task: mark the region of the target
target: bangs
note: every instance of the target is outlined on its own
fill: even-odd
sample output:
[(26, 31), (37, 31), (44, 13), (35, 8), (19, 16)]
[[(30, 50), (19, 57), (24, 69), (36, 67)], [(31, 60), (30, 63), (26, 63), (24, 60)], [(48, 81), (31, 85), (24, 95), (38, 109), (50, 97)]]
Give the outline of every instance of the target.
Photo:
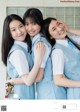
[(28, 16), (30, 17), (26, 17), (25, 23), (28, 22), (32, 23), (36, 23), (36, 24), (40, 25), (40, 24), (37, 17), (35, 16)]
[(36, 18), (35, 18), (32, 16), (28, 18), (30, 21), (30, 22), (35, 23), (37, 23)]

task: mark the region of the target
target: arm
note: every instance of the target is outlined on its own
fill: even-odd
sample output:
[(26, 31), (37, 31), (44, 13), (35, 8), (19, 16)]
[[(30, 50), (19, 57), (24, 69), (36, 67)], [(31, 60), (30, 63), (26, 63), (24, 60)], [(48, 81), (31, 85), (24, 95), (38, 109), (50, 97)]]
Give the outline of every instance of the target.
[(63, 22), (59, 20), (58, 21), (63, 24), (63, 27), (65, 27), (67, 32), (70, 33), (80, 36), (80, 30), (72, 29), (71, 29), (67, 26), (68, 25)]
[(44, 68), (40, 68), (37, 76), (35, 80), (35, 82), (38, 82), (42, 80), (44, 73)]
[[(45, 51), (45, 48), (43, 44), (41, 42), (37, 44), (39, 45), (36, 46), (36, 50), (35, 54), (36, 52), (35, 62), (33, 67), (31, 71), (27, 74), (24, 74), (20, 77), (22, 78), (11, 79), (12, 82), (17, 83), (23, 83), (23, 82), (28, 85), (31, 85), (34, 81), (36, 77), (40, 67)], [(9, 81), (10, 83), (10, 80), (6, 81), (8, 82)], [(23, 81), (22, 82), (22, 80), (23, 80)]]
[[(43, 57), (44, 57), (45, 51), (46, 50), (44, 44), (42, 42), (38, 42), (35, 48), (35, 62), (34, 63), (33, 69), (31, 70), (31, 73), (29, 73), (29, 77), (31, 78), (28, 80), (29, 79), (24, 77), (24, 81), (27, 82), (29, 81), (29, 82), (37, 82), (41, 80), (43, 76), (43, 69), (40, 68), (42, 62), (43, 61)], [(36, 67), (35, 67), (35, 64), (36, 64)], [(32, 83), (30, 83), (30, 86)], [(34, 71), (33, 69), (35, 69)], [(37, 77), (38, 74), (38, 77)], [(36, 48), (37, 48), (37, 49)], [(38, 50), (37, 50), (38, 49)], [(35, 68), (34, 67), (35, 67)], [(38, 68), (37, 67), (38, 67)], [(26, 75), (25, 75), (26, 76)], [(26, 80), (25, 79), (26, 79)]]
[(70, 33), (80, 36), (80, 30), (72, 29), (70, 29), (65, 23), (64, 25), (65, 27), (67, 32)]
[(59, 86), (68, 87), (80, 87), (80, 81), (78, 81), (67, 79), (66, 76), (65, 78), (63, 74), (61, 75), (62, 74), (58, 75), (55, 75), (54, 77), (54, 81), (55, 85)]
[[(25, 84), (25, 83), (20, 76), (19, 78), (15, 78), (9, 79), (6, 81), (6, 83), (11, 82), (13, 82), (15, 84)], [(36, 77), (34, 81), (34, 82), (38, 82), (42, 80), (44, 72), (44, 69), (42, 68), (40, 68)], [(25, 78), (26, 78), (26, 75), (22, 76)]]
[[(22, 79), (21, 77), (17, 78), (9, 79), (6, 81), (7, 82), (5, 83), (12, 82), (15, 84), (25, 84), (25, 83)], [(36, 80), (35, 78), (34, 82), (38, 82), (42, 80), (44, 72), (44, 70), (45, 69), (41, 68), (40, 69), (37, 76), (36, 75)], [(26, 75), (23, 76), (26, 77)]]
[[(44, 44), (46, 49), (43, 60), (41, 64), (41, 66), (39, 70), (38, 74), (35, 80), (35, 82), (37, 82), (41, 81), (44, 76), (42, 75), (44, 75), (44, 71), (48, 57), (49, 57), (51, 51), (51, 47), (50, 49), (45, 43), (42, 44)], [(35, 50), (35, 46), (34, 49), (34, 62), (35, 60), (35, 54), (36, 56)]]
[(80, 87), (80, 81), (72, 80), (69, 79), (65, 77), (63, 73), (64, 73), (64, 61), (65, 63), (64, 59), (65, 60), (63, 52), (59, 49), (55, 50), (54, 50), (52, 54), (52, 63), (54, 67), (53, 68), (53, 78), (55, 85), (59, 86), (68, 87)]
[(19, 78), (15, 78), (9, 79), (6, 81), (6, 83), (11, 82), (9, 83), (20, 84), (25, 84), (25, 83), (20, 76)]
[(69, 31), (67, 32), (75, 34), (76, 35), (80, 36), (80, 30), (69, 29)]

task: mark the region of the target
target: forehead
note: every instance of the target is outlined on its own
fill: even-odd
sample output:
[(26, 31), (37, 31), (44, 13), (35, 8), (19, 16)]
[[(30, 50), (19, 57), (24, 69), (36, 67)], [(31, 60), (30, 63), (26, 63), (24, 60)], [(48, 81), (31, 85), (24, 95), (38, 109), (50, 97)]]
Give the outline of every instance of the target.
[(11, 21), (9, 25), (11, 29), (11, 27), (16, 27), (21, 24), (24, 24), (18, 20), (14, 20), (12, 21)]
[(49, 25), (49, 31), (53, 31), (51, 30), (56, 26), (57, 22), (57, 20), (52, 20)]
[(25, 22), (30, 22), (28, 23), (35, 22), (35, 19), (32, 17), (27, 17), (25, 20)]
[(53, 20), (50, 22), (49, 29), (50, 30), (54, 27), (56, 26), (57, 22), (57, 20)]

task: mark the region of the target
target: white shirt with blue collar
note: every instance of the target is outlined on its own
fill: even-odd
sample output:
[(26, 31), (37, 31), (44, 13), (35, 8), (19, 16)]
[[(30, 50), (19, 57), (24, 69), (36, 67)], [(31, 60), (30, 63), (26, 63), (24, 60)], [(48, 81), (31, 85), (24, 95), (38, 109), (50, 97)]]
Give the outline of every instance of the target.
[[(53, 68), (53, 75), (59, 75), (64, 73), (64, 63), (68, 60), (66, 56), (65, 58), (65, 55), (64, 55), (62, 50), (60, 49), (54, 49), (52, 53), (52, 57), (51, 55), (52, 59), (52, 63), (54, 67)], [(67, 47), (69, 47), (69, 45), (67, 39), (63, 39), (65, 40), (56, 40), (56, 43), (63, 45)], [(80, 37), (78, 36), (71, 36), (70, 38), (74, 41), (80, 45)]]
[[(15, 66), (16, 69), (19, 75), (20, 76), (21, 76), (25, 74), (29, 73), (29, 69), (28, 60), (27, 60), (25, 55), (23, 51), (19, 49), (17, 50), (16, 50), (12, 53), (11, 54), (9, 58), (9, 60), (13, 66)], [(23, 42), (17, 41), (13, 42), (21, 46), (27, 50), (28, 48), (27, 44)]]
[[(44, 42), (44, 44), (46, 48), (45, 54), (41, 65), (41, 68), (45, 68), (46, 63), (48, 56), (49, 58), (50, 50), (46, 44)], [(36, 36), (32, 38), (32, 42), (33, 44), (35, 40), (39, 37), (40, 37), (40, 34), (37, 34)], [(35, 55), (36, 46), (35, 44), (34, 49), (34, 60), (35, 62), (35, 57), (36, 53)]]
[(76, 35), (72, 35), (68, 37), (72, 38), (71, 39), (79, 45), (80, 45), (80, 36)]
[[(64, 64), (66, 60), (67, 62), (67, 59), (63, 53), (64, 52), (60, 49), (54, 49), (52, 53), (52, 57), (51, 55), (52, 59), (53, 69), (53, 75), (59, 75), (64, 73)], [(65, 39), (63, 40), (56, 40), (56, 43), (63, 45), (67, 47), (69, 46), (68, 43), (69, 42)]]

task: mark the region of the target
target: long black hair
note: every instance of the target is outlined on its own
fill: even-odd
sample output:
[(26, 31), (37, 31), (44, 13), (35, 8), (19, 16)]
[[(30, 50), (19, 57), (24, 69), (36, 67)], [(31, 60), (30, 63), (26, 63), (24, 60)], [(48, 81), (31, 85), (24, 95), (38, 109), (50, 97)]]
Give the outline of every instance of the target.
[(54, 38), (52, 39), (50, 38), (51, 36), (49, 32), (49, 26), (52, 20), (57, 20), (54, 18), (49, 17), (47, 18), (43, 21), (42, 32), (48, 41), (53, 47), (55, 43), (55, 39)]
[(26, 21), (27, 20), (25, 19), (30, 18), (31, 21), (38, 24), (42, 29), (43, 20), (43, 16), (42, 13), (39, 9), (35, 8), (29, 8), (24, 14), (23, 19), (25, 23)]
[[(49, 32), (49, 26), (52, 20), (58, 20), (55, 18), (50, 17), (46, 19), (43, 21), (43, 27), (42, 31), (46, 38), (53, 47), (55, 43), (55, 39), (54, 38), (52, 39), (50, 38), (51, 36)], [(68, 35), (66, 35), (66, 38), (74, 44), (77, 48), (78, 49), (80, 50), (80, 46), (74, 41), (70, 38), (69, 39)]]
[[(12, 15), (9, 15), (5, 18), (3, 26), (3, 30), (2, 39), (2, 60), (5, 65), (7, 65), (7, 57), (9, 52), (11, 48), (14, 43), (14, 39), (12, 38), (9, 26), (10, 24), (13, 20), (16, 20), (20, 21), (24, 26), (24, 22), (23, 19), (19, 16), (15, 14), (10, 14)], [(29, 36), (27, 35), (26, 34), (25, 43), (26, 41), (29, 47), (30, 49), (31, 47), (31, 41)]]

